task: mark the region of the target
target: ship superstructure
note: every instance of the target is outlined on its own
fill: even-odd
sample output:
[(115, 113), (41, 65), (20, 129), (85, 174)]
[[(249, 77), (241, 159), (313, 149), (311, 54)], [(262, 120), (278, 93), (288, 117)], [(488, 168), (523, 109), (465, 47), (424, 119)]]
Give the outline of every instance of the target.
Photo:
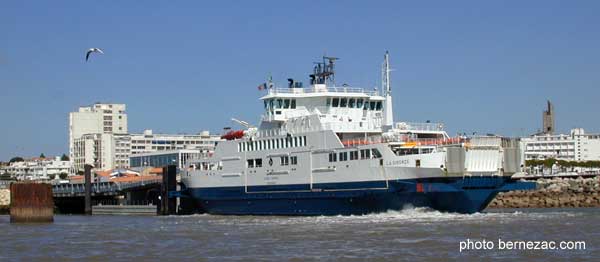
[(258, 128), (237, 119), (246, 130), (231, 131), (222, 137), (228, 140), (219, 143), (212, 154), (192, 162), (182, 178), (186, 194), (196, 200), (198, 211), (219, 214), (330, 215), (339, 214), (361, 214), (401, 209), (407, 206), (425, 206), (444, 211), (471, 213), (483, 210), (498, 192), (519, 188), (519, 184), (509, 178), (521, 170), (517, 141), (498, 137), (450, 137), (439, 123), (393, 123), (389, 59), (387, 52), (384, 57), (381, 91), (335, 84), (335, 57), (323, 57), (323, 62), (317, 63), (309, 77), (309, 85), (305, 88), (302, 82), (288, 79), (288, 88), (277, 88), (270, 82), (265, 96), (261, 98), (264, 110)]

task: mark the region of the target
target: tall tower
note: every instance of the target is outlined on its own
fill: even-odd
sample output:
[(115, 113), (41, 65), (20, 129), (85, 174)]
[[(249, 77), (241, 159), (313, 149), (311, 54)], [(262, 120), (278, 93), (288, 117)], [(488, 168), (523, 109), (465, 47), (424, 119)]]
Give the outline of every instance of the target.
[(555, 130), (554, 111), (553, 105), (548, 99), (547, 104), (547, 108), (543, 113), (543, 133), (552, 135), (553, 134)]
[(384, 93), (385, 101), (384, 109), (383, 122), (384, 127), (391, 127), (393, 124), (393, 111), (391, 91), (390, 74), (391, 70), (389, 64), (389, 53), (387, 50), (384, 56), (384, 62), (382, 66), (382, 89)]

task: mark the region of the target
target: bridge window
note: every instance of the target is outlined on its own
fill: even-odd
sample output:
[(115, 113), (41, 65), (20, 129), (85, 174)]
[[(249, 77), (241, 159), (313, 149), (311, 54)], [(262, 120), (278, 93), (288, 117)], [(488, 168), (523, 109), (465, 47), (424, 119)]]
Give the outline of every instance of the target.
[(340, 152), (339, 155), (339, 161), (347, 161), (348, 159), (348, 152)]
[(382, 111), (382, 103), (383, 102), (379, 101), (376, 103), (376, 110), (380, 111), (381, 109)]
[(357, 160), (358, 158), (358, 151), (351, 151), (350, 154), (350, 160)]
[(356, 104), (357, 103), (356, 107), (358, 108), (362, 108), (363, 106), (363, 99), (357, 99), (357, 100)]
[(288, 166), (289, 164), (289, 157), (287, 156), (284, 156), (280, 157), (280, 164), (283, 166)]
[(326, 107), (332, 106), (331, 105), (331, 98), (327, 98), (326, 101)]
[(332, 107), (338, 107), (339, 105), (339, 98), (333, 98), (332, 101)]
[(330, 153), (329, 156), (329, 162), (336, 162), (337, 160), (337, 154), (335, 153)]
[(297, 163), (297, 156), (292, 156), (290, 157), (291, 163), (291, 165), (297, 165), (298, 161)]
[(356, 99), (352, 98), (350, 100), (349, 98), (348, 107), (351, 108), (355, 108), (355, 100)]
[(382, 156), (378, 149), (372, 148), (374, 149), (371, 149), (372, 154), (373, 158), (381, 158)]
[(284, 102), (284, 108), (286, 109), (290, 108), (290, 101), (289, 99), (285, 99)]
[(347, 98), (341, 98), (340, 103), (340, 107), (346, 107), (347, 105)]
[(291, 107), (289, 108), (294, 109), (296, 108), (296, 101), (297, 100), (293, 99), (291, 101)]
[(256, 159), (255, 160), (255, 167), (262, 167), (262, 159), (260, 158)]
[(283, 105), (283, 100), (281, 99), (277, 99), (276, 102), (276, 109), (281, 109)]
[(360, 150), (360, 159), (370, 159), (371, 153), (370, 155), (371, 151), (370, 149), (364, 149)]
[(370, 110), (375, 110), (376, 106), (376, 102), (372, 101), (370, 103)]

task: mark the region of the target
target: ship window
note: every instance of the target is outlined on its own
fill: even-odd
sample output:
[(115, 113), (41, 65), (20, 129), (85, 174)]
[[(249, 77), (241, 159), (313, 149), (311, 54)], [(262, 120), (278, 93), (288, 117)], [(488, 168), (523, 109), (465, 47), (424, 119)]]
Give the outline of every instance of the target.
[(376, 104), (376, 102), (372, 102), (374, 101), (370, 102), (370, 110), (375, 110)]
[(355, 100), (356, 99), (353, 98), (349, 99), (348, 107), (350, 108), (354, 108), (355, 106)]
[(269, 99), (269, 108), (272, 112), (272, 110), (274, 107), (274, 100), (273, 99)]
[(296, 101), (297, 100), (293, 99), (291, 101), (291, 109), (295, 109), (296, 107)]
[(327, 98), (326, 101), (326, 107), (332, 106), (331, 105), (331, 98)]
[(417, 159), (415, 163), (416, 167), (420, 167), (421, 165), (421, 160), (419, 159)]
[(338, 107), (339, 105), (339, 98), (333, 98), (332, 101), (332, 107)]
[(370, 153), (371, 153), (370, 149), (362, 149), (364, 150), (360, 150), (360, 158), (363, 159), (370, 159)]
[(329, 162), (336, 162), (337, 160), (337, 154), (335, 153), (330, 153), (329, 156)]
[(341, 98), (340, 103), (340, 107), (346, 107), (347, 105), (347, 99), (345, 98)]
[(340, 152), (339, 155), (339, 161), (347, 161), (348, 159), (348, 155), (347, 153), (349, 152)]
[(256, 159), (255, 160), (255, 167), (262, 167), (262, 159), (260, 158)]
[(297, 147), (299, 146), (298, 143), (298, 137), (294, 137), (293, 140), (294, 145), (292, 146)]
[(286, 109), (290, 108), (290, 101), (289, 99), (285, 99), (284, 102), (284, 108)]
[(281, 148), (286, 148), (285, 140), (282, 138), (280, 139), (281, 143)]
[(291, 165), (297, 165), (297, 156), (292, 156), (290, 157), (291, 163)]
[(267, 109), (268, 109), (268, 101), (266, 100), (264, 100), (264, 108)]
[(273, 142), (275, 142), (275, 148), (278, 149), (280, 148), (280, 144), (278, 139), (277, 139)]
[(306, 136), (303, 136), (303, 146), (306, 146), (307, 143)]
[(250, 168), (254, 168), (254, 159), (248, 159), (247, 162), (247, 167)]
[(371, 149), (373, 157), (376, 158), (381, 158), (382, 156), (380, 152), (379, 153), (378, 149)]
[(287, 156), (284, 156), (280, 157), (280, 162), (282, 166), (288, 166), (289, 164), (289, 157)]
[(276, 108), (277, 109), (281, 109), (282, 107), (283, 100), (281, 99), (277, 99)]
[(363, 99), (357, 99), (357, 106), (355, 107), (359, 108), (362, 108), (363, 106)]
[(350, 154), (350, 160), (357, 160), (358, 158), (358, 151), (351, 151)]
[(382, 103), (383, 102), (379, 101), (376, 103), (376, 110), (380, 111), (381, 109), (382, 111)]

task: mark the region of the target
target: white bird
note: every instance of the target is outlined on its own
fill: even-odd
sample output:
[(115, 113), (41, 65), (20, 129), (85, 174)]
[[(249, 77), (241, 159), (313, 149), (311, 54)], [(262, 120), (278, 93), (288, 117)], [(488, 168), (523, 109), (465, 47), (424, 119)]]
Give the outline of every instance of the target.
[(102, 50), (98, 48), (91, 48), (87, 51), (86, 56), (86, 62), (88, 61), (91, 53), (95, 53), (96, 52), (102, 54), (104, 54)]

